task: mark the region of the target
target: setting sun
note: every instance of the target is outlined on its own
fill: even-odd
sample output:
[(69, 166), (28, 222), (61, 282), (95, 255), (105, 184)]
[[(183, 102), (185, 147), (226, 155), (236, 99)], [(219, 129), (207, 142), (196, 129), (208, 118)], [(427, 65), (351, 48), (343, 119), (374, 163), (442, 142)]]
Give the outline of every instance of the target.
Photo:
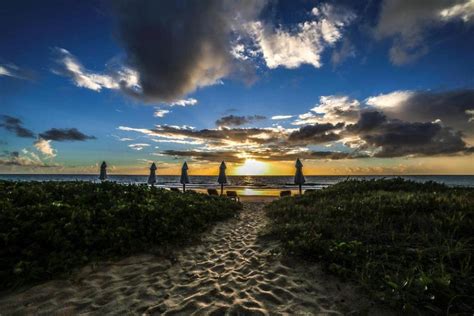
[(240, 166), (236, 167), (235, 172), (235, 174), (240, 175), (264, 175), (269, 173), (270, 169), (268, 164), (264, 162), (258, 161), (254, 159), (246, 159), (244, 163)]

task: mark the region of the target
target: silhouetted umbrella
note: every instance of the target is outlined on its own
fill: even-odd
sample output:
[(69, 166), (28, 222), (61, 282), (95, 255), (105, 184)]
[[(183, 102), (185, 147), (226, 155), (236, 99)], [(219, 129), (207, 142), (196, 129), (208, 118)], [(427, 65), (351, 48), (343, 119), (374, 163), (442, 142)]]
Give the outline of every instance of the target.
[(223, 185), (227, 183), (226, 172), (225, 174), (226, 166), (226, 165), (224, 161), (223, 160), (219, 168), (219, 170), (218, 183), (221, 184), (221, 195), (223, 195)]
[(103, 181), (107, 179), (107, 165), (105, 161), (103, 161), (100, 167), (100, 173), (99, 178), (102, 182)]
[(180, 182), (183, 186), (183, 192), (185, 192), (185, 185), (188, 183), (190, 183), (188, 173), (188, 166), (186, 162), (184, 162), (182, 168), (181, 176), (180, 178)]
[(306, 183), (305, 182), (305, 178), (302, 171), (303, 165), (299, 159), (299, 157), (296, 161), (295, 168), (296, 166), (296, 171), (294, 181), (295, 184), (299, 185), (299, 193), (301, 196), (302, 192), (302, 184)]
[(147, 183), (152, 185), (153, 186), (156, 182), (156, 176), (155, 172), (157, 168), (154, 162), (153, 162), (150, 167), (150, 172)]

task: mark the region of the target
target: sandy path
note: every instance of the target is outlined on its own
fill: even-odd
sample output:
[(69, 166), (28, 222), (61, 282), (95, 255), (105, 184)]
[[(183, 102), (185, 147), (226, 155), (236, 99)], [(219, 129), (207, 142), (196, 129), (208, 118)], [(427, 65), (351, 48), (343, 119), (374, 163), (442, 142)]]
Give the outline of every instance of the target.
[(338, 284), (334, 279), (326, 277), (315, 267), (310, 267), (300, 263), (282, 259), (278, 252), (278, 244), (274, 241), (261, 240), (256, 237), (266, 223), (266, 218), (262, 210), (263, 203), (244, 203), (244, 209), (239, 218), (220, 223), (202, 237), (202, 243), (176, 251), (174, 260), (148, 255), (133, 256), (117, 262), (104, 264), (92, 270), (86, 268), (69, 280), (51, 281), (34, 287), (20, 293), (11, 294), (0, 299), (0, 315), (21, 314), (59, 314), (66, 315), (82, 313), (123, 315), (128, 314), (185, 315), (196, 314), (225, 315), (249, 315), (299, 314), (306, 315), (347, 313), (368, 303), (358, 299), (349, 285)]

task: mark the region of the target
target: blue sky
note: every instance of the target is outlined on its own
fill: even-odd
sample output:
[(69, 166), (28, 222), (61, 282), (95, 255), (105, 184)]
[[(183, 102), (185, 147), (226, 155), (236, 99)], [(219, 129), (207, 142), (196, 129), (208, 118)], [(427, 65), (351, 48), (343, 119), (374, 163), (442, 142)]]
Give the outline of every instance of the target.
[[(314, 174), (351, 173), (473, 173), (472, 160), (474, 101), (474, 1), (437, 1), (422, 5), (398, 1), (252, 1), (246, 6), (230, 1), (175, 2), (153, 1), (87, 1), (75, 2), (53, 1), (17, 1), (2, 5), (0, 24), (0, 112), (2, 116), (0, 172), (95, 172), (97, 163), (106, 159), (116, 173), (144, 173), (150, 161), (158, 161), (164, 173), (176, 173), (183, 160), (189, 160), (200, 173), (206, 173), (223, 158), (237, 166), (254, 161), (264, 161), (273, 167), (272, 173), (288, 173), (295, 157), (302, 157)], [(361, 126), (374, 112), (384, 116), (369, 131)], [(27, 137), (17, 135), (18, 125), (29, 130), (35, 135)], [(70, 135), (70, 129), (76, 129), (82, 136)], [(223, 125), (217, 126), (216, 121), (223, 118)], [(271, 117), (290, 116), (285, 120)], [(44, 133), (55, 128), (57, 133)]]

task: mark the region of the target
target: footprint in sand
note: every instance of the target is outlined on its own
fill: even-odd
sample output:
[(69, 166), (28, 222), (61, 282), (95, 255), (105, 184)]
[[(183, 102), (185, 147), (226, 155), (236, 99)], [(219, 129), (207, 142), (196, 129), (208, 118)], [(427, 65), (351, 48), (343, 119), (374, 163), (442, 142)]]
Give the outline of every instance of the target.
[(85, 269), (71, 280), (51, 281), (31, 288), (25, 291), (13, 293), (0, 298), (0, 315), (20, 314), (69, 315), (84, 313), (102, 315), (106, 314), (197, 315), (265, 315), (286, 314), (315, 315), (346, 314), (369, 306), (369, 301), (357, 297), (352, 286), (337, 284), (336, 280), (326, 276), (315, 266), (289, 260), (278, 256), (278, 242), (258, 239), (258, 234), (266, 224), (266, 218), (262, 209), (264, 203), (244, 203), (244, 208), (238, 219), (232, 219), (218, 224), (202, 237), (202, 243), (177, 250), (174, 261), (150, 255), (138, 255), (113, 263), (106, 263), (92, 271)]

